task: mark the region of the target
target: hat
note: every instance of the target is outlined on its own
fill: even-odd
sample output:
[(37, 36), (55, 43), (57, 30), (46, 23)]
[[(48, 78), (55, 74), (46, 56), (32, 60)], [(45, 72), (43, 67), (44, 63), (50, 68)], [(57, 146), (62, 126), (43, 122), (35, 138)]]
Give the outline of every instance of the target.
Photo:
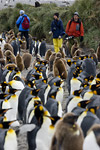
[(25, 13), (24, 10), (20, 10), (20, 15), (23, 15)]
[(77, 12), (75, 12), (74, 15), (77, 15), (79, 18), (79, 13)]
[(54, 16), (57, 16), (59, 19), (59, 13), (55, 13)]

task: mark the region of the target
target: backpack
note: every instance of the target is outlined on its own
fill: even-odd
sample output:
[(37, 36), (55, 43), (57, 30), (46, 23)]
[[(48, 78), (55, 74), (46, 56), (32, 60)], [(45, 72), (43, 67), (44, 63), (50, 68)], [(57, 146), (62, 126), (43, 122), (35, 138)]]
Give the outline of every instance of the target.
[(29, 29), (29, 25), (30, 27), (29, 22), (29, 21), (27, 17), (24, 17), (23, 23), (22, 24), (22, 28), (26, 30)]

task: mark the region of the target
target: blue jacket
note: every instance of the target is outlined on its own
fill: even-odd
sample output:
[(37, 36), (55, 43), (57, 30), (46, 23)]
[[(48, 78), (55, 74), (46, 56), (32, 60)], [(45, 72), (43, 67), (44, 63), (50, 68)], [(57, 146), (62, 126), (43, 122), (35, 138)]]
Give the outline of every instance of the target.
[[(30, 20), (29, 17), (25, 14), (23, 16), (19, 16), (18, 20), (16, 21), (17, 26), (19, 25), (19, 31), (29, 31), (29, 29), (26, 30), (22, 28), (22, 24), (24, 20), (24, 17), (27, 17), (30, 23)], [(25, 16), (23, 17), (23, 16)]]
[(51, 30), (53, 33), (53, 38), (58, 38), (60, 35), (62, 37), (65, 33), (62, 20), (60, 19), (58, 20), (53, 20), (51, 26)]

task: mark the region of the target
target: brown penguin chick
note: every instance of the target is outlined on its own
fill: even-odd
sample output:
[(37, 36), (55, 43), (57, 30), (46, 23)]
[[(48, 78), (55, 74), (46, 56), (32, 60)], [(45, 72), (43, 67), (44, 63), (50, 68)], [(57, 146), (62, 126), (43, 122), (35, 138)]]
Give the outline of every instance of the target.
[(64, 115), (63, 119), (58, 121), (55, 127), (55, 131), (54, 136), (53, 136), (50, 150), (61, 150), (59, 149), (64, 150), (83, 150), (83, 143), (84, 139), (83, 134), (81, 128), (77, 125), (76, 120), (77, 120), (77, 116), (76, 116), (72, 113), (68, 113)]
[(76, 56), (81, 56), (82, 52), (82, 51), (81, 47), (80, 49), (77, 49), (74, 54), (73, 57)]
[(13, 54), (13, 46), (12, 48), (11, 44), (7, 43), (4, 45), (4, 53), (6, 50), (10, 50)]
[(11, 64), (12, 63), (8, 64), (4, 67), (4, 69), (8, 69), (9, 67), (14, 69), (17, 68), (17, 65), (13, 63)]
[(49, 67), (50, 71), (53, 71), (53, 63), (55, 59), (57, 54), (54, 52), (53, 52), (49, 58)]
[(12, 33), (14, 36), (14, 32), (12, 28), (11, 30), (7, 31), (9, 32), (7, 33), (11, 35)]
[(62, 58), (62, 55), (59, 51), (57, 54), (56, 52), (56, 57)]
[(60, 53), (62, 54), (62, 58), (65, 58), (65, 55), (62, 48), (60, 48)]
[(60, 58), (56, 58), (53, 65), (53, 72), (54, 76), (59, 76), (63, 79), (67, 79), (67, 72), (66, 67), (62, 59)]
[(8, 49), (5, 53), (6, 59), (6, 64), (9, 63), (15, 63), (16, 65), (16, 58), (13, 53), (9, 50)]
[(0, 58), (4, 58), (4, 56), (2, 50), (0, 48)]
[(98, 60), (99, 62), (100, 60), (100, 42), (96, 52)]
[(16, 63), (19, 71), (23, 71), (24, 70), (24, 66), (22, 57), (21, 57), (19, 53), (16, 57)]
[(30, 66), (32, 58), (32, 55), (28, 53), (25, 53), (25, 55), (24, 53), (22, 57), (25, 69), (28, 69)]
[(73, 57), (75, 52), (79, 47), (78, 41), (75, 39), (74, 40), (74, 45), (72, 45), (71, 50), (71, 56)]
[(0, 58), (0, 64), (4, 66), (5, 66), (5, 59), (4, 58)]
[(51, 48), (50, 50), (49, 48), (46, 52), (45, 57), (46, 60), (49, 60), (50, 55), (51, 57), (52, 52)]

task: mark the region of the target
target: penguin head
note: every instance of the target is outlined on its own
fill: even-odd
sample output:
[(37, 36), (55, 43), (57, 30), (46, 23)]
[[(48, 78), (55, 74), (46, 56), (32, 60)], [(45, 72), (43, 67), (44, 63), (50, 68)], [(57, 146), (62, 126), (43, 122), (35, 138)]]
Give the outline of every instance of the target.
[(87, 82), (85, 82), (81, 84), (81, 87), (85, 88), (90, 85), (89, 84), (88, 82)]
[(57, 116), (45, 116), (48, 117), (51, 121), (53, 127), (59, 119), (63, 119), (61, 117)]
[(4, 129), (8, 129), (11, 125), (11, 124), (15, 122), (16, 120), (12, 121), (5, 121), (1, 123), (0, 124), (0, 128)]
[(91, 113), (96, 114), (97, 110), (100, 109), (100, 106), (96, 106), (88, 108), (88, 111), (93, 112)]
[(63, 118), (63, 122), (69, 124), (70, 125), (74, 125), (78, 118), (78, 116), (73, 113), (66, 113)]
[(41, 74), (39, 73), (35, 73), (31, 75), (37, 80), (42, 79), (43, 78)]
[(70, 67), (72, 64), (72, 63), (71, 59), (69, 59), (68, 58), (67, 63)]
[(36, 85), (34, 80), (32, 81), (26, 81), (26, 83), (30, 88), (34, 88), (35, 86)]
[(74, 73), (73, 71), (73, 77), (76, 78), (80, 75), (75, 71)]
[(60, 85), (64, 83), (64, 81), (60, 78), (58, 79), (61, 79), (55, 82), (54, 81), (54, 85), (60, 87)]
[(1, 93), (0, 95), (0, 99), (4, 99), (8, 96), (10, 95), (7, 93)]
[(94, 76), (91, 75), (89, 78), (89, 82), (91, 83), (93, 81), (94, 77)]
[(42, 106), (44, 105), (39, 105), (35, 107), (35, 109), (34, 113), (39, 125), (41, 126), (44, 120), (43, 119), (44, 116), (48, 116), (49, 114), (47, 110)]
[(35, 109), (38, 105), (42, 105), (42, 102), (38, 100), (35, 100), (34, 103), (34, 105)]
[(6, 88), (8, 85), (6, 81), (5, 81), (0, 84), (2, 88), (2, 92), (4, 93), (6, 89)]
[(83, 90), (81, 89), (77, 90), (76, 89), (73, 93), (73, 95), (77, 96), (81, 96), (80, 95)]
[(89, 58), (89, 57), (90, 56), (86, 55), (85, 54), (84, 59)]
[(94, 91), (99, 88), (100, 88), (100, 84), (92, 84), (94, 85), (90, 85), (89, 88), (93, 91)]
[(40, 90), (41, 89), (34, 89), (32, 90), (31, 90), (30, 94), (34, 96), (37, 96)]
[(20, 90), (12, 88), (9, 88), (8, 91), (10, 94), (14, 94), (18, 91), (20, 91)]
[(79, 60), (83, 60), (84, 58), (84, 56), (79, 56)]
[(80, 102), (76, 105), (82, 108), (86, 108), (86, 106), (93, 100), (85, 100)]
[(16, 76), (12, 79), (18, 81), (22, 81), (22, 79), (18, 76)]
[(6, 112), (12, 108), (8, 108), (10, 109), (0, 109), (0, 117), (5, 115)]
[(85, 82), (89, 82), (89, 78), (91, 77), (87, 76), (89, 77), (85, 77), (84, 80)]
[(96, 76), (96, 77), (100, 82), (100, 74), (99, 72)]

